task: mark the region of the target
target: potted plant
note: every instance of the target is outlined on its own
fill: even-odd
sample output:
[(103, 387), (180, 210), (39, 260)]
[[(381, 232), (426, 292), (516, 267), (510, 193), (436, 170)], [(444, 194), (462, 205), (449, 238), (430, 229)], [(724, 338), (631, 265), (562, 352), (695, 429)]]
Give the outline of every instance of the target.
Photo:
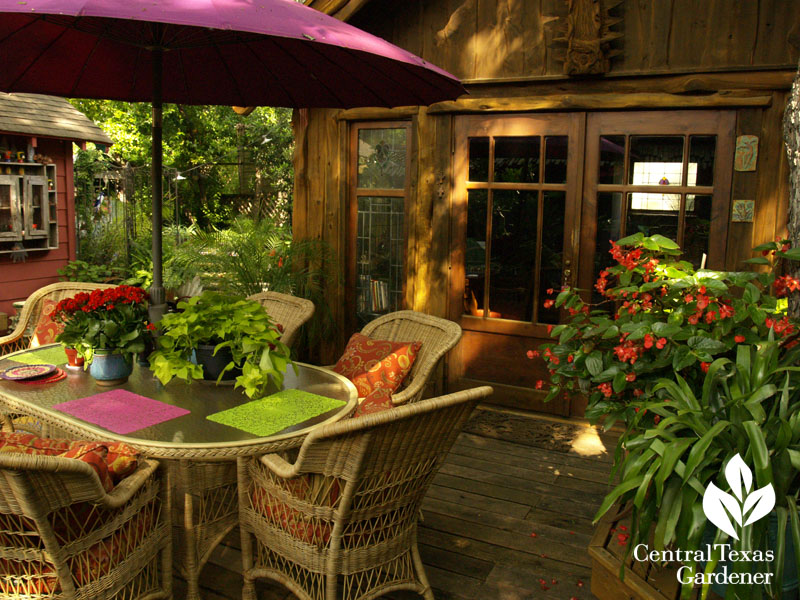
[(147, 322), (147, 295), (140, 287), (122, 286), (78, 293), (74, 297), (61, 300), (54, 310), (53, 319), (63, 324), (63, 330), (55, 339), (66, 347), (73, 347), (89, 367), (90, 373), (100, 385), (115, 385), (126, 380), (132, 369), (132, 358), (134, 354), (143, 351), (149, 331), (153, 326)]
[[(663, 236), (646, 237), (640, 233), (612, 244), (611, 254), (618, 264), (601, 271), (595, 287), (604, 301), (590, 306), (578, 290), (563, 289), (549, 302), (572, 314), (569, 322), (550, 329), (556, 343), (543, 345), (540, 351), (550, 370), (550, 398), (560, 393), (584, 393), (588, 399), (587, 418), (608, 427), (621, 422), (625, 428), (616, 449), (613, 473), (621, 478), (598, 512), (597, 520), (619, 502), (632, 506), (634, 527), (626, 539), (628, 556), (643, 543), (658, 552), (666, 548), (699, 549), (708, 524), (702, 505), (711, 483), (725, 496), (726, 510), (740, 510), (741, 525), (754, 514), (756, 497), (745, 507), (744, 493), (726, 473), (743, 473), (742, 464), (756, 471), (754, 492), (771, 484), (776, 495), (776, 521), (774, 541), (767, 532), (767, 520), (752, 523), (743, 538), (729, 537), (733, 547), (765, 548), (772, 543), (773, 560), (768, 565), (774, 574), (782, 573), (787, 519), (791, 518), (790, 536), (800, 543), (800, 531), (795, 504), (798, 492), (797, 469), (800, 465), (800, 417), (797, 413), (798, 324), (787, 317), (785, 295), (800, 288), (800, 281), (771, 271), (738, 273), (697, 270), (679, 259), (679, 246)], [(767, 255), (796, 260), (800, 253), (779, 240), (756, 248)], [(694, 574), (697, 567), (694, 560), (684, 560), (684, 575)], [(744, 572), (754, 566), (739, 562), (734, 567)], [(750, 262), (771, 265), (765, 255)], [(717, 541), (727, 540), (725, 531), (713, 534)], [(708, 569), (714, 569), (715, 556), (708, 556)], [(780, 594), (773, 582), (766, 592)], [(758, 584), (741, 593), (757, 593)]]
[[(159, 324), (162, 335), (157, 338), (159, 347), (150, 357), (151, 369), (165, 386), (174, 376), (187, 380), (215, 377), (219, 383), (230, 371), (238, 370), (235, 377), (237, 387), (241, 386), (249, 397), (256, 398), (264, 394), (271, 382), (280, 390), (287, 366), (292, 363), (289, 348), (280, 341), (281, 333), (264, 309), (258, 302), (207, 291), (199, 296), (178, 303), (178, 312), (165, 315)], [(215, 359), (223, 353), (227, 356), (217, 366), (205, 367), (200, 362), (205, 358)]]

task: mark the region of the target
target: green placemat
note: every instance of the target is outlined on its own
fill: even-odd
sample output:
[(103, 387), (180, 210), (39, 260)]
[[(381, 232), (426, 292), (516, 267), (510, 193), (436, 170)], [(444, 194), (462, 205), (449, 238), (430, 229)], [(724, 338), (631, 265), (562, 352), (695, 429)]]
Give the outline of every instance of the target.
[(10, 357), (10, 360), (29, 365), (42, 364), (64, 365), (67, 361), (67, 357), (62, 346), (61, 346), (32, 351)]
[(342, 407), (346, 402), (321, 396), (300, 390), (290, 389), (236, 407), (207, 416), (209, 420), (236, 428), (260, 437), (266, 437), (294, 425), (317, 416), (333, 409)]

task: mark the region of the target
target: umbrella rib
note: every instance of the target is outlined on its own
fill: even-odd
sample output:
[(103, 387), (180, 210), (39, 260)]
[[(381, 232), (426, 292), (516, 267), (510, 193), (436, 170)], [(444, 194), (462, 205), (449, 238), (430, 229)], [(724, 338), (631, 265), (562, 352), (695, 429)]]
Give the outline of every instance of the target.
[[(25, 69), (9, 84), (9, 91), (13, 89), (14, 85), (27, 74), (29, 70), (38, 63), (39, 59), (63, 37), (67, 32), (67, 28), (64, 28), (47, 46), (40, 51), (35, 59), (31, 61)], [(24, 28), (15, 31), (12, 35), (19, 33), (24, 30)], [(26, 26), (32, 25), (34, 21), (32, 19)], [(41, 16), (34, 20), (45, 20)]]
[(236, 93), (241, 99), (242, 97), (241, 105), (246, 105), (242, 93), (241, 89), (229, 66), (218, 45), (214, 42), (212, 37), (209, 41), (214, 50), (217, 55), (235, 88)]
[[(386, 106), (390, 106), (393, 104), (385, 98), (382, 94), (378, 93), (372, 86), (368, 86), (361, 82), (361, 78), (359, 78), (359, 83), (381, 102)], [(317, 53), (322, 58), (334, 67), (341, 68), (338, 64), (334, 63), (315, 43), (310, 44), (311, 50)], [(360, 69), (364, 66), (359, 59), (358, 55), (351, 49), (343, 46), (339, 46), (343, 51), (355, 59), (355, 64), (360, 64)], [(340, 104), (345, 104), (340, 101)]]
[[(244, 45), (254, 58), (259, 64), (270, 76), (272, 83), (282, 90), (285, 95), (289, 98), (289, 101), (292, 106), (299, 106), (289, 89), (280, 83), (269, 66), (263, 62), (261, 58), (248, 42)], [(269, 40), (270, 43), (277, 46), (272, 40)], [(282, 50), (280, 50), (285, 54), (288, 54)]]
[[(88, 67), (88, 65), (92, 57), (95, 53), (104, 35), (108, 30), (108, 26), (107, 24), (102, 34), (95, 38), (93, 46), (83, 62), (80, 71), (75, 79), (71, 90), (69, 96), (73, 98), (76, 94), (76, 90)], [(80, 17), (77, 17), (76, 23), (80, 22)]]
[(138, 80), (139, 68), (138, 69), (144, 49), (139, 46), (136, 56), (134, 64), (132, 81), (131, 85), (129, 97), (133, 97), (133, 92), (136, 88), (136, 85)]

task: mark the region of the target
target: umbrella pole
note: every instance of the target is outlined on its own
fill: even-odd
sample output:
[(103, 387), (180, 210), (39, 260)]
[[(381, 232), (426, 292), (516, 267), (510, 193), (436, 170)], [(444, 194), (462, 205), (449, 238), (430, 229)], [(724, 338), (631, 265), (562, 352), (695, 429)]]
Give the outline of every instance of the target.
[(150, 307), (149, 311), (150, 321), (154, 323), (160, 321), (166, 309), (165, 298), (165, 292), (163, 284), (162, 249), (162, 200), (163, 196), (162, 179), (163, 146), (162, 139), (162, 51), (157, 49), (153, 51), (153, 90), (152, 113), (152, 242), (153, 277), (152, 285), (149, 291), (150, 297)]

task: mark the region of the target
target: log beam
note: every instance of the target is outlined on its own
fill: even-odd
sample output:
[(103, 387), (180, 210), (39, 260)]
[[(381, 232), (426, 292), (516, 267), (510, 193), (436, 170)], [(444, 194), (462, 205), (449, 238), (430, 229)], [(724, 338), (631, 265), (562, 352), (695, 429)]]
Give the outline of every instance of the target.
[(458, 100), (436, 103), (430, 106), (428, 110), (430, 114), (488, 112), (515, 112), (545, 110), (591, 110), (626, 109), (700, 108), (743, 107), (765, 107), (771, 104), (773, 96), (761, 94), (757, 95), (745, 94), (716, 93), (702, 96), (693, 96), (659, 93), (610, 93), (608, 94), (564, 94), (549, 96), (490, 98), (462, 98)]

